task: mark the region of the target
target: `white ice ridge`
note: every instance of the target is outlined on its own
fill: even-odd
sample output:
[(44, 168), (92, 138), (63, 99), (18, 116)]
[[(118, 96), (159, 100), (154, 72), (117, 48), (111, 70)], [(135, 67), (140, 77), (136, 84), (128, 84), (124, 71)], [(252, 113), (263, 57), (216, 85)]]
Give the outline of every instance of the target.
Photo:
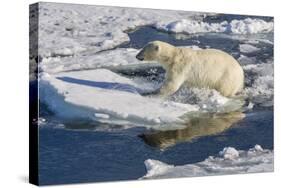
[(260, 49), (250, 44), (241, 44), (239, 45), (240, 51), (240, 52), (245, 53), (251, 53), (259, 51)]
[(81, 55), (72, 56), (68, 57), (47, 57), (43, 58), (40, 64), (40, 71), (51, 73), (55, 73), (67, 71), (79, 70), (83, 70), (99, 68), (107, 68), (112, 66), (127, 65), (137, 64), (144, 63), (144, 61), (138, 61), (135, 57), (139, 50), (130, 48), (117, 48), (117, 49), (105, 51), (98, 53), (84, 53)]
[(217, 175), (244, 173), (273, 172), (274, 162), (274, 155), (272, 150), (263, 149), (260, 145), (256, 145), (255, 147), (248, 150), (249, 151), (237, 150), (232, 147), (226, 147), (220, 152), (218, 157), (211, 156), (204, 160), (204, 161), (192, 164), (188, 164), (180, 166), (169, 165), (160, 161), (149, 159), (144, 162), (147, 170), (147, 174), (141, 178), (144, 179), (167, 178), (200, 176)]
[(52, 75), (43, 72), (40, 78), (40, 100), (46, 103), (51, 110), (55, 112), (57, 116), (68, 119), (75, 118), (91, 118), (95, 120), (106, 119), (116, 122), (121, 121), (147, 126), (182, 121), (179, 117), (187, 112), (199, 110), (197, 105), (182, 104), (174, 102), (164, 101), (158, 98), (143, 97), (139, 93), (151, 86), (148, 84), (141, 84), (105, 69), (95, 69), (97, 70), (80, 71), (59, 73)]
[(174, 21), (175, 22), (165, 23), (157, 22), (155, 25), (156, 28), (170, 32), (179, 33), (187, 33), (191, 34), (196, 33), (217, 32), (222, 33), (247, 34), (265, 33), (272, 32), (274, 27), (273, 21), (271, 21), (267, 22), (261, 19), (257, 19), (247, 18), (243, 20), (233, 20), (230, 22), (224, 21), (220, 23), (209, 23), (196, 20), (189, 19), (185, 19)]
[(129, 41), (129, 37), (126, 33), (127, 30), (134, 29), (139, 26), (148, 25), (152, 25), (158, 22), (168, 23), (185, 18), (192, 19), (202, 19), (204, 13), (200, 13), (181, 11), (175, 11), (131, 8), (96, 6), (69, 4), (62, 4), (39, 2), (39, 17), (40, 21), (39, 28), (39, 53), (42, 57), (59, 56), (67, 56), (76, 54), (80, 52), (89, 50), (95, 52), (115, 47), (124, 42)]

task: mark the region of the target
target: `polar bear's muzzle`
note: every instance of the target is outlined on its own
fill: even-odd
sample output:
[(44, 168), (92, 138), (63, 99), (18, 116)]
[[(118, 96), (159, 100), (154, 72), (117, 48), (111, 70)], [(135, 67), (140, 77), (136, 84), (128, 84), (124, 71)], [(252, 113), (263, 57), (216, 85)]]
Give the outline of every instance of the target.
[(136, 56), (137, 59), (141, 61), (145, 60), (144, 59), (144, 54), (142, 50), (141, 52), (139, 52)]

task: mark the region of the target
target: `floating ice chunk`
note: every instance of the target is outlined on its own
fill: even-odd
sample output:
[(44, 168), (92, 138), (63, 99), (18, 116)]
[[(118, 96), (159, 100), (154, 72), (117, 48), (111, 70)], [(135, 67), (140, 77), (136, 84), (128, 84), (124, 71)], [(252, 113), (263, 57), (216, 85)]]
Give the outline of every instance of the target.
[(197, 105), (184, 104), (180, 104), (170, 101), (166, 101), (156, 98), (143, 97), (137, 93), (146, 88), (139, 88), (136, 82), (105, 69), (97, 69), (95, 70), (68, 72), (45, 76), (41, 76), (40, 83), (40, 99), (48, 105), (51, 110), (55, 112), (57, 116), (68, 119), (75, 118), (94, 118), (92, 113), (99, 114), (108, 114), (112, 120), (123, 120), (129, 122), (133, 125), (149, 126), (157, 124), (162, 124), (176, 122), (181, 122), (180, 116), (190, 111), (197, 111), (198, 109)]
[(95, 117), (104, 119), (108, 119), (110, 116), (108, 114), (98, 113), (93, 114), (95, 115)]
[(256, 39), (259, 41), (267, 44), (274, 45), (274, 42), (270, 40), (266, 39)]
[(156, 28), (170, 32), (179, 33), (190, 33), (188, 34), (199, 33), (213, 32), (224, 33), (247, 34), (265, 33), (272, 32), (273, 30), (273, 22), (267, 22), (263, 20), (259, 19), (255, 19), (247, 18), (243, 20), (232, 20), (229, 24), (226, 20), (220, 23), (210, 23), (199, 21), (188, 19), (184, 19), (172, 22), (167, 24), (168, 23), (156, 23), (155, 26)]
[(236, 34), (248, 34), (265, 33), (272, 32), (273, 30), (273, 26), (274, 26), (273, 22), (267, 22), (261, 19), (256, 19), (246, 18), (248, 19), (240, 20), (234, 20), (230, 22), (229, 27), (229, 31)]
[(263, 150), (263, 148), (259, 145), (255, 145), (254, 149), (256, 150), (254, 151), (258, 151), (262, 152)]
[(141, 178), (144, 179), (167, 178), (184, 177), (201, 176), (216, 175), (229, 174), (261, 172), (273, 172), (273, 164), (274, 158), (273, 151), (261, 148), (261, 146), (257, 145), (255, 147), (250, 149), (247, 151), (239, 150), (239, 151), (234, 148), (228, 147), (221, 151), (221, 157), (215, 157), (211, 156), (201, 162), (179, 166), (168, 165), (168, 164), (155, 160), (149, 159), (144, 162), (147, 170), (147, 174)]
[(47, 120), (45, 118), (39, 117), (37, 121), (38, 126), (41, 126), (39, 127), (46, 125), (47, 124)]
[(254, 105), (252, 102), (249, 102), (248, 107), (247, 105), (247, 109), (253, 109)]
[(238, 62), (243, 65), (251, 64), (255, 64), (259, 61), (255, 58), (257, 57), (248, 57), (244, 55), (240, 55), (239, 59), (238, 57)]
[(175, 166), (169, 165), (168, 165), (160, 161), (149, 159), (144, 162), (145, 164), (145, 165), (147, 172), (146, 177), (150, 177), (154, 175), (155, 174), (160, 174), (164, 173), (168, 170), (174, 167)]
[(248, 44), (240, 44), (239, 47), (240, 48), (240, 52), (245, 53), (251, 53), (259, 51), (260, 49), (252, 45)]
[(224, 32), (225, 28), (222, 26), (225, 24), (227, 24), (227, 22), (223, 22), (219, 24), (215, 23), (211, 23), (211, 24), (194, 20), (187, 19), (184, 19), (177, 21), (169, 23), (170, 24), (164, 24), (156, 23), (155, 27), (159, 29), (169, 31), (167, 32), (182, 33), (187, 33), (191, 34), (196, 33), (215, 32)]
[(223, 149), (224, 150), (219, 152), (220, 156), (221, 156), (225, 159), (229, 159), (231, 160), (239, 157), (239, 153), (235, 148), (231, 147), (227, 147)]

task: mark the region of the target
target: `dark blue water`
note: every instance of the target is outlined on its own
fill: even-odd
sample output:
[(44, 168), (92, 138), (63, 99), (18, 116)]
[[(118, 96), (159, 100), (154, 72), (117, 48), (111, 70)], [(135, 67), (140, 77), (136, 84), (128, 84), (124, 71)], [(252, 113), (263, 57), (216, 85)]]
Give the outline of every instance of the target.
[[(171, 34), (163, 32), (158, 31), (152, 27), (142, 27), (137, 30), (129, 34), (131, 40), (127, 43), (121, 45), (120, 47), (129, 48), (127, 47), (139, 49), (146, 45), (149, 42), (156, 40), (164, 41), (176, 46), (187, 46), (194, 45), (199, 47), (203, 49), (209, 48), (213, 48), (222, 50), (232, 55), (233, 57), (238, 58), (240, 55), (239, 48), (239, 44), (243, 44), (247, 42), (248, 39), (255, 38), (264, 39), (268, 38), (272, 39), (274, 34), (259, 34), (254, 37), (250, 35), (240, 39), (239, 40), (235, 39), (238, 36), (234, 34), (222, 34), (224, 33), (218, 34), (214, 33), (202, 34), (189, 34), (191, 35), (183, 34)], [(264, 61), (269, 58), (273, 58), (273, 51), (272, 44), (261, 42), (257, 43), (259, 44), (255, 44), (255, 46), (261, 49), (257, 55), (257, 53), (247, 54), (248, 57), (257, 57), (258, 61), (257, 63)]]
[[(129, 180), (134, 180), (139, 178), (146, 174), (144, 163), (145, 159), (156, 159), (174, 165), (182, 165), (201, 161), (211, 155), (217, 155), (224, 147), (231, 146), (238, 149), (247, 150), (256, 144), (260, 144), (264, 148), (273, 149), (273, 107), (261, 108), (256, 108), (252, 111), (247, 111), (244, 119), (235, 119), (229, 122), (223, 119), (218, 121), (212, 122), (212, 118), (202, 121), (194, 121), (193, 128), (188, 128), (183, 130), (165, 131), (153, 131), (142, 128), (120, 129), (98, 131), (94, 127), (99, 125), (88, 123), (76, 125), (74, 121), (70, 124), (64, 123), (66, 127), (58, 127), (59, 121), (53, 117), (53, 113), (48, 111), (47, 106), (41, 104), (40, 115), (47, 119), (47, 123), (39, 128), (39, 134), (40, 138), (39, 147), (39, 165), (40, 185), (106, 181)], [(128, 47), (141, 48), (150, 41), (156, 40), (160, 40), (168, 42), (177, 46), (186, 45), (196, 45), (202, 48), (210, 47), (225, 50), (235, 57), (239, 57), (239, 45), (245, 41), (212, 34), (204, 35), (177, 35), (160, 32), (151, 27), (143, 27), (129, 34), (131, 41), (119, 47)], [(261, 48), (258, 54), (247, 54), (247, 56), (256, 56), (261, 61), (274, 57), (272, 45), (260, 42), (257, 47)], [(199, 137), (193, 137), (192, 133), (195, 126), (208, 127), (209, 124), (217, 127), (217, 131), (208, 133), (209, 130), (203, 131)], [(205, 18), (211, 22), (215, 22), (227, 17), (215, 17), (213, 18)], [(225, 127), (223, 130), (219, 129)]]

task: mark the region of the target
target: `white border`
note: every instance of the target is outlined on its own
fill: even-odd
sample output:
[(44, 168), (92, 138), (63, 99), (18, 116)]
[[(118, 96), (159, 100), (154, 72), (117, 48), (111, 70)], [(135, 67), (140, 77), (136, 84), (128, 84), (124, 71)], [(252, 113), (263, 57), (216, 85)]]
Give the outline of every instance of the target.
[[(28, 5), (37, 1), (10, 0), (1, 2), (1, 30), (1, 44), (0, 67), (1, 95), (0, 100), (1, 110), (1, 127), (0, 146), (1, 150), (0, 181), (0, 187), (32, 187), (27, 183), (28, 173)], [(275, 16), (275, 59), (274, 63), (275, 73), (275, 165), (275, 173), (271, 173), (240, 175), (188, 178), (160, 180), (138, 181), (71, 185), (59, 187), (88, 187), (109, 188), (113, 187), (118, 188), (134, 187), (135, 188), (147, 186), (156, 187), (215, 187), (274, 187), (279, 184), (280, 170), (281, 166), (280, 161), (280, 127), (280, 120), (281, 116), (280, 109), (278, 104), (281, 104), (280, 97), (280, 50), (280, 18), (281, 12), (277, 0), (178, 0), (165, 1), (139, 0), (73, 0), (61, 0), (55, 1), (49, 0), (49, 2), (77, 3), (81, 4), (121, 6), (179, 10), (226, 13)]]

